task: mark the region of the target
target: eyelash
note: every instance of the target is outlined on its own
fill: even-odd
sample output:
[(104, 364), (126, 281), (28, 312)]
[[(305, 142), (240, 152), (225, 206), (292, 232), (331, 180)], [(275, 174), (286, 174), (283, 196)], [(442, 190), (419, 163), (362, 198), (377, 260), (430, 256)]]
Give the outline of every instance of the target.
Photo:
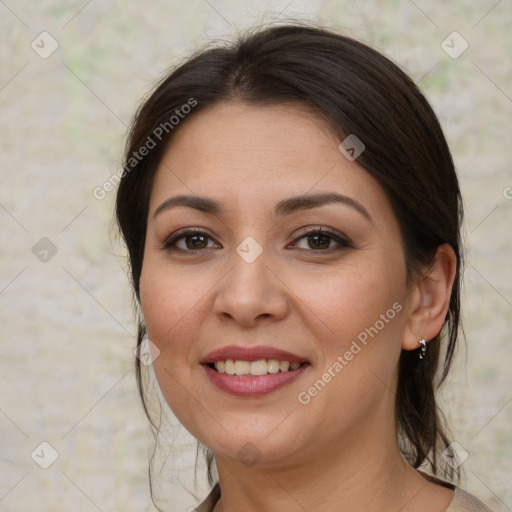
[[(295, 239), (295, 242), (305, 238), (312, 237), (316, 235), (326, 236), (339, 244), (340, 247), (334, 248), (317, 250), (313, 249), (299, 249), (297, 250), (318, 253), (329, 253), (346, 248), (353, 248), (353, 245), (349, 238), (345, 237), (323, 228), (316, 228), (303, 233)], [(177, 251), (184, 253), (193, 253), (205, 250), (209, 248), (197, 249), (184, 249), (176, 248), (175, 245), (179, 240), (195, 235), (201, 235), (209, 239), (213, 239), (206, 233), (198, 229), (189, 229), (184, 232), (179, 232), (168, 239), (161, 245), (161, 249), (174, 252)]]

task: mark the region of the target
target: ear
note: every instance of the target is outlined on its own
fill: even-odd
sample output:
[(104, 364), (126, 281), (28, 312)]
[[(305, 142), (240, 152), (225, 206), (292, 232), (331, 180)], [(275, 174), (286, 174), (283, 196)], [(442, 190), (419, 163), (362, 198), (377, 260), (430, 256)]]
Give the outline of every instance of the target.
[(448, 244), (444, 244), (438, 247), (435, 258), (426, 275), (419, 277), (412, 289), (409, 297), (408, 306), (409, 317), (407, 323), (402, 344), (403, 350), (413, 350), (419, 347), (419, 340), (423, 338), (428, 341), (432, 340), (442, 329), (448, 311), (452, 289), (457, 267), (457, 259), (453, 248)]

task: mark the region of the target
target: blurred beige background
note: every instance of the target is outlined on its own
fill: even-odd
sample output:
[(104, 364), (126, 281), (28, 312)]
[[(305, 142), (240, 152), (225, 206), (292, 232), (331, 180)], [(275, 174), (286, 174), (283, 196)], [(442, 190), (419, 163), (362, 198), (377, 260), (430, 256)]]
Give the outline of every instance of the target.
[[(433, 104), (452, 148), (466, 204), (466, 237), (468, 248), (464, 301), (467, 350), (460, 348), (456, 366), (445, 390), (445, 410), (453, 422), (454, 439), (468, 452), (462, 485), (497, 511), (512, 510), (512, 321), (512, 182), (510, 136), (512, 126), (512, 3), (508, 0), (457, 1), (368, 0), (262, 1), (208, 0), (135, 2), (127, 1), (0, 0), (0, 220), (1, 224), (0, 309), (0, 510), (4, 512), (63, 511), (137, 512), (154, 510), (150, 502), (147, 477), (150, 442), (149, 429), (137, 396), (133, 366), (134, 329), (123, 248), (112, 241), (109, 233), (115, 192), (98, 201), (92, 192), (119, 168), (122, 145), (130, 119), (140, 100), (164, 70), (212, 37), (225, 38), (252, 24), (288, 18), (318, 19), (380, 49), (409, 72)], [(193, 484), (194, 442), (169, 414), (166, 436), (158, 456), (163, 465), (159, 503), (166, 511), (188, 510), (207, 490), (202, 472), (195, 492)]]

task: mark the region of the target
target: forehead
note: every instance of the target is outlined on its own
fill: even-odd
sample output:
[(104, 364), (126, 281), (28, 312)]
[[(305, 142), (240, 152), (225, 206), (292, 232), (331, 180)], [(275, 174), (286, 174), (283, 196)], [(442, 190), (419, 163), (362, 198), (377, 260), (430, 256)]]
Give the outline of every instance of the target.
[(281, 198), (320, 191), (332, 191), (362, 198), (370, 211), (386, 205), (387, 201), (377, 181), (355, 162), (349, 160), (337, 149), (341, 141), (332, 131), (326, 123), (303, 106), (255, 106), (244, 103), (224, 102), (206, 108), (193, 114), (179, 129), (171, 140), (159, 166), (153, 187), (150, 207), (152, 211), (170, 195), (186, 193), (211, 196), (242, 208), (244, 204), (258, 208), (273, 205)]

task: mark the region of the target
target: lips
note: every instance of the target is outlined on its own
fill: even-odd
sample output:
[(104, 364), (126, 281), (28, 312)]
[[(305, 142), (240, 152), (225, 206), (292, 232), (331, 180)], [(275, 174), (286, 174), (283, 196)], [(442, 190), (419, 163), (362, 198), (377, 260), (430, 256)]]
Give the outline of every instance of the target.
[[(310, 365), (309, 361), (305, 358), (293, 353), (268, 346), (245, 347), (233, 345), (218, 349), (210, 353), (200, 361), (211, 383), (221, 390), (230, 394), (241, 397), (255, 397), (265, 395), (292, 383), (307, 371)], [(269, 371), (254, 371), (254, 365), (258, 366), (263, 365)], [(240, 367), (244, 367), (246, 371), (240, 371)], [(234, 374), (235, 371), (244, 375)], [(228, 363), (231, 369), (227, 369)], [(266, 363), (270, 363), (268, 369)], [(280, 362), (279, 367), (275, 366)]]

